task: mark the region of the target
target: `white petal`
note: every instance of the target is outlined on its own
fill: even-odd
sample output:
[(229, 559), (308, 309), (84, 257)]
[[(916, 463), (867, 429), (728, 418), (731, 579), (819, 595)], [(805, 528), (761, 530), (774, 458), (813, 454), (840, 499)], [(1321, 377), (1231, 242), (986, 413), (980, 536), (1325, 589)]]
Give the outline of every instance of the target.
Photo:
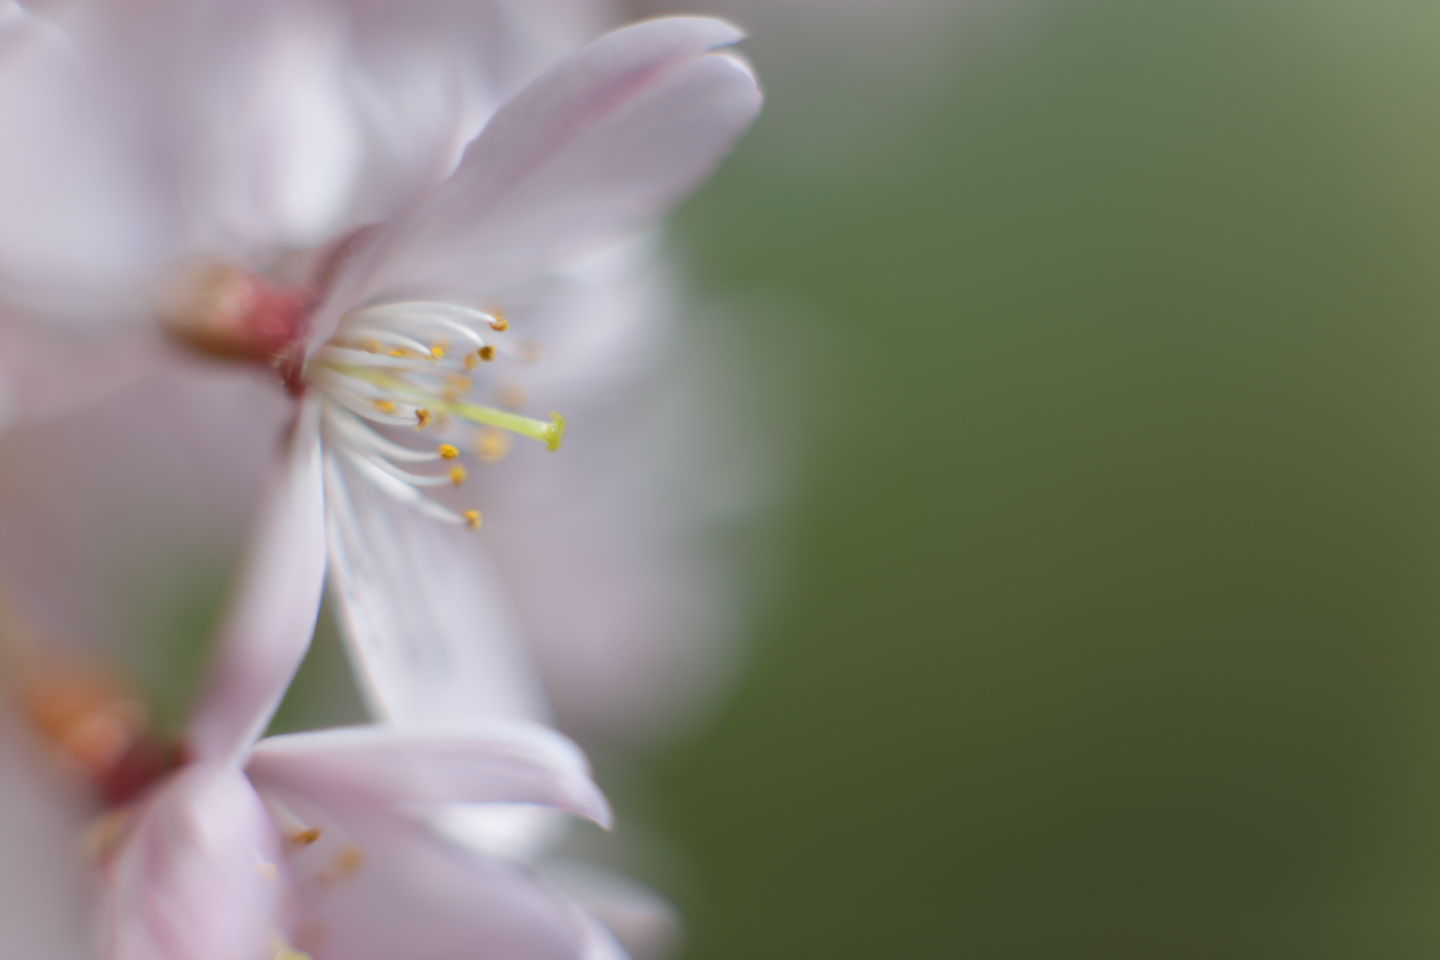
[(618, 951), (620, 956), (630, 955), (639, 960), (655, 960), (672, 955), (680, 937), (682, 924), (676, 909), (656, 892), (630, 879), (586, 863), (569, 860), (557, 860), (546, 864), (541, 874), (589, 913), (597, 927), (592, 952), (595, 958), (608, 957)]
[(325, 567), (323, 498), (317, 423), (318, 408), (309, 403), (302, 405), (288, 448), (263, 509), (228, 617), (220, 634), (210, 690), (201, 703), (190, 732), (190, 746), (197, 757), (208, 759), (234, 757), (261, 735), (307, 650), (318, 614)]
[(175, 249), (174, 222), (154, 172), (146, 163), (149, 146), (125, 119), (115, 101), (116, 89), (96, 63), (77, 52), (56, 30), (40, 22), (24, 22), (6, 41), (0, 63), (0, 124), (9, 146), (0, 155), (0, 258), (0, 296), (10, 303), (90, 327), (138, 326), (144, 320), (144, 297), (151, 270)]
[(730, 675), (732, 627), (740, 605), (717, 559), (751, 487), (718, 451), (742, 449), (729, 436), (734, 408), (706, 377), (710, 360), (676, 335), (686, 313), (662, 283), (668, 267), (648, 249), (623, 247), (566, 274), (568, 282), (553, 295), (508, 307), (512, 323), (537, 342), (544, 360), (518, 374), (538, 408), (565, 411), (572, 423), (563, 450), (553, 455), (535, 445), (518, 444), (505, 461), (478, 470), (475, 481), (488, 509), (482, 539), (502, 577), (551, 702), (557, 725), (588, 745), (618, 739), (651, 741), (679, 733), (682, 723), (713, 702), (713, 694)]
[[(174, 618), (187, 616), (234, 565), (274, 459), (275, 440), (292, 415), (292, 406), (273, 385), (245, 375), (228, 375), (203, 362), (193, 367), (170, 362), (133, 371), (141, 380), (102, 398), (84, 395), (105, 386), (97, 380), (70, 385), (67, 376), (103, 359), (88, 348), (67, 359), (53, 344), (21, 356), (40, 366), (16, 384), (22, 424), (0, 439), (0, 575), (15, 607), (36, 632), (92, 651), (141, 680), (176, 671), (168, 658), (206, 638), (176, 635)], [(130, 374), (126, 356), (117, 352), (115, 374)], [(10, 337), (0, 335), (0, 352), (12, 345)], [(40, 379), (59, 389), (37, 390)]]
[(318, 804), (360, 812), (461, 803), (527, 803), (557, 808), (605, 824), (609, 819), (609, 808), (590, 778), (584, 758), (569, 741), (542, 727), (520, 724), (497, 724), (467, 730), (436, 732), (370, 726), (270, 737), (257, 745), (246, 768), (255, 782), (267, 788), (305, 796)]
[(345, 467), (327, 459), (326, 474), (332, 577), (341, 624), (364, 692), (380, 716), (409, 724), (442, 724), (486, 718), (544, 719), (546, 709), (499, 583), (489, 569), (481, 540), (483, 534), (439, 522), (392, 498)]
[(107, 917), (110, 960), (258, 960), (272, 955), (275, 938), (283, 932), (282, 893), (277, 830), (252, 787), (238, 771), (225, 765), (190, 766), (158, 788), (141, 808), (104, 876), (108, 891)]
[(322, 832), (319, 841), (292, 856), (293, 869), (301, 886), (301, 915), (295, 945), (315, 960), (454, 960), (458, 958), (494, 958), (506, 960), (579, 960), (588, 938), (583, 919), (572, 905), (547, 890), (534, 876), (500, 860), (453, 847), (418, 828), (387, 821), (321, 819), (309, 820)]
[(741, 32), (720, 20), (670, 17), (608, 34), (556, 65), (500, 110), (469, 148), (456, 171), (411, 217), (395, 226), (352, 264), (321, 317), (320, 334), (338, 311), (368, 297), (413, 294), (480, 294), (523, 281), (658, 217), (712, 169), (758, 112), (760, 91), (746, 63), (714, 48), (738, 41)]

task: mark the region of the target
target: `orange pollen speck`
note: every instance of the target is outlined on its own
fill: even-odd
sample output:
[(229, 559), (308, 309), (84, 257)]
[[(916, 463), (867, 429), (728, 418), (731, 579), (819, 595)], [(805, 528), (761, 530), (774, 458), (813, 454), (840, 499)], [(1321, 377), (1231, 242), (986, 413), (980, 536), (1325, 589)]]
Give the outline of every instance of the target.
[(496, 355), (495, 348), (491, 345), (486, 345), (478, 349), (477, 354), (480, 359), (487, 362), (493, 361)]
[(467, 526), (471, 529), (477, 529), (481, 526), (482, 518), (480, 511), (475, 509), (471, 509), (463, 512), (463, 517)]
[(417, 429), (427, 427), (432, 423), (433, 416), (430, 410), (425, 408), (420, 408), (415, 411), (417, 422)]
[(461, 466), (457, 466), (450, 469), (449, 477), (452, 484), (457, 487), (461, 486), (467, 478), (468, 474), (465, 468)]
[(293, 834), (288, 838), (291, 845), (298, 847), (303, 847), (312, 845), (320, 839), (322, 832), (319, 828), (312, 827), (298, 831)]

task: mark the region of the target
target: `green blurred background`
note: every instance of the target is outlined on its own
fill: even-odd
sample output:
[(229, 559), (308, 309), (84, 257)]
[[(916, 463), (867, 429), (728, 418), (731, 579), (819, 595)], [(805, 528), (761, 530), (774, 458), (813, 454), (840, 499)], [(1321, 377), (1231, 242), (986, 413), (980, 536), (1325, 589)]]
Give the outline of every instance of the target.
[(1440, 951), (1440, 290), (1434, 256), (1440, 248), (1440, 5), (1394, 0), (1019, 0), (934, 4), (917, 30), (902, 29), (915, 4), (874, 5), (879, 18), (757, 14), (751, 50), (771, 93), (767, 117), (717, 181), (683, 211), (675, 234), (700, 292), (720, 303), (748, 347), (735, 389), (780, 418), (793, 487), (756, 548), (789, 545), (755, 618), (748, 669), (716, 718), (665, 757), (643, 810), (679, 848), (686, 879), (662, 876), (689, 918), (688, 960), (839, 958), (1415, 958)]

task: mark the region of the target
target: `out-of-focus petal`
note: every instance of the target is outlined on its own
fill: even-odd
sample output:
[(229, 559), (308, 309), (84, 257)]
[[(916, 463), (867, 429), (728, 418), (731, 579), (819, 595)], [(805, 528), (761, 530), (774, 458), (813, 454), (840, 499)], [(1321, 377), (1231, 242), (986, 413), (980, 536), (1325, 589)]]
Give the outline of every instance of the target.
[(546, 710), (502, 590), (488, 566), (481, 542), (473, 532), (421, 516), (332, 458), (326, 464), (332, 580), (341, 622), (365, 694), (381, 716), (409, 724), (445, 724), (484, 718), (543, 718)]
[(99, 65), (87, 58), (53, 27), (37, 17), (8, 29), (0, 65), (0, 124), (10, 145), (0, 155), (0, 299), (19, 307), (94, 329), (141, 322), (150, 268), (174, 251), (173, 209), (164, 201), (146, 144), (131, 127), (115, 99), (117, 84), (105, 84)]
[(304, 922), (296, 934), (294, 945), (316, 960), (453, 960), (472, 957), (511, 960), (578, 960), (589, 936), (583, 919), (572, 905), (550, 892), (532, 874), (496, 858), (464, 850), (427, 834), (422, 827), (391, 820), (323, 820), (312, 821), (320, 834), (318, 841), (292, 856), (293, 871), (299, 885)]
[[(102, 399), (163, 367), (167, 358), (159, 338), (125, 331), (117, 335), (92, 338), (63, 330), (43, 329), (37, 324), (27, 323), (0, 311), (0, 432), (29, 423), (48, 420)], [(57, 377), (56, 370), (64, 368), (65, 376)]]
[(517, 444), (502, 462), (481, 465), (472, 476), (488, 512), (481, 538), (502, 579), (540, 673), (558, 726), (588, 746), (618, 740), (651, 741), (677, 732), (681, 721), (703, 710), (729, 674), (732, 650), (724, 643), (738, 604), (720, 562), (717, 527), (730, 518), (724, 511), (746, 493), (722, 471), (711, 471), (695, 448), (724, 434), (712, 427), (706, 379), (683, 350), (675, 323), (682, 313), (652, 243), (627, 244), (577, 266), (530, 303), (507, 304), (513, 323), (539, 346), (541, 361), (515, 374), (537, 408), (566, 412), (570, 426), (563, 449), (553, 454), (534, 444)]
[[(144, 684), (175, 683), (176, 622), (204, 614), (231, 567), (250, 522), (291, 405), (273, 386), (243, 373), (166, 359), (157, 370), (145, 365), (140, 381), (107, 393), (99, 403), (89, 392), (111, 386), (83, 378), (90, 365), (104, 366), (105, 352), (82, 349), (72, 358), (55, 342), (39, 338), (24, 359), (39, 366), (14, 383), (18, 427), (0, 436), (0, 576), (6, 601), (43, 643), (62, 642), (96, 653)], [(131, 356), (112, 354), (117, 370), (95, 370), (95, 376), (128, 377)], [(0, 337), (0, 351), (12, 342), (9, 328)], [(193, 629), (184, 643), (201, 639)]]
[(90, 812), (67, 782), (38, 755), (6, 704), (0, 716), (0, 823), (5, 824), (0, 830), (0, 944), (6, 957), (78, 960), (99, 956), (91, 941), (89, 891), (78, 842)]
[[(355, 75), (356, 105), (365, 120), (367, 178), (355, 197), (363, 205), (377, 185), (400, 183), (416, 187), (432, 186), (451, 171), (465, 143), (472, 139), (496, 108), (548, 66), (605, 28), (609, 17), (591, 0), (338, 0), (354, 16), (350, 33), (356, 59), (365, 67)], [(417, 144), (428, 144), (443, 165), (416, 170)], [(428, 172), (429, 180), (416, 176)]]
[(714, 49), (738, 41), (741, 32), (725, 22), (702, 18), (673, 18), (641, 24), (609, 34), (554, 66), (498, 112), (468, 149), (454, 175), (351, 265), (321, 316), (318, 334), (327, 335), (337, 313), (359, 300), (410, 294), (481, 295), (529, 279), (590, 248), (619, 237), (655, 218), (710, 171), (757, 114), (761, 97), (754, 76), (740, 58)]
[(593, 917), (588, 916), (585, 918), (587, 929), (587, 938), (580, 960), (631, 960), (631, 956), (616, 938), (606, 927)]
[(609, 807), (591, 779), (584, 758), (568, 740), (542, 727), (519, 724), (495, 725), (441, 733), (380, 726), (354, 727), (266, 738), (256, 746), (246, 768), (257, 785), (303, 795), (332, 808), (422, 807), (459, 803), (527, 803), (552, 807), (608, 824)]
[(325, 563), (323, 493), (317, 423), (318, 409), (303, 403), (287, 449), (262, 511), (229, 614), (220, 634), (209, 694), (202, 701), (191, 729), (190, 748), (202, 759), (232, 758), (259, 737), (278, 705), (310, 642), (322, 597)]
[(627, 878), (589, 864), (566, 859), (545, 864), (543, 877), (573, 899), (591, 916), (596, 927), (592, 955), (597, 960), (615, 955), (633, 957), (637, 960), (656, 960), (671, 955), (681, 933), (681, 921), (675, 908), (654, 891)]
[(262, 802), (239, 770), (218, 764), (189, 767), (158, 788), (140, 809), (104, 874), (109, 890), (106, 921), (110, 960), (263, 960), (273, 957), (276, 938), (284, 934), (281, 907), (283, 891), (279, 862), (278, 834)]

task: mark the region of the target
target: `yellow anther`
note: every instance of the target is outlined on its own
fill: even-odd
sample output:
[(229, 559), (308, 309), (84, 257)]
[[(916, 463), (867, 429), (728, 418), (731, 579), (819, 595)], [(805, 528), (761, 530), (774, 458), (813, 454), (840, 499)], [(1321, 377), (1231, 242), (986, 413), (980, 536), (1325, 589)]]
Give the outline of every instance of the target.
[(428, 427), (432, 423), (433, 417), (432, 413), (429, 409), (423, 408), (418, 408), (415, 412), (417, 423), (417, 429)]
[(399, 358), (409, 358), (415, 356), (414, 352), (406, 348), (401, 348), (397, 347), (391, 349), (387, 352), (389, 356)]
[(470, 353), (465, 355), (463, 362), (464, 369), (468, 370), (472, 370), (478, 365), (479, 359), (477, 354)]
[(478, 349), (477, 354), (480, 360), (488, 362), (494, 360), (496, 353), (494, 346), (490, 345), (485, 345)]
[(447, 347), (443, 344), (437, 344), (430, 347), (430, 354), (433, 359), (438, 360), (445, 358)]
[(312, 845), (320, 839), (322, 832), (320, 828), (312, 827), (306, 829), (300, 830), (291, 835), (288, 839), (291, 845), (297, 847), (304, 847)]
[(479, 432), (476, 443), (476, 453), (482, 461), (492, 463), (502, 461), (508, 454), (511, 447), (511, 434), (496, 428), (485, 428)]
[(446, 460), (454, 460), (458, 458), (460, 454), (459, 448), (449, 443), (439, 444), (438, 452), (441, 457)]
[(510, 324), (504, 313), (497, 309), (491, 311), (492, 319), (490, 323), (491, 329), (497, 332), (503, 332), (509, 329)]
[(397, 404), (389, 399), (374, 399), (373, 404), (379, 411), (389, 414), (395, 414), (398, 410)]
[(466, 481), (468, 474), (465, 468), (457, 465), (450, 470), (449, 475), (450, 480), (453, 486), (459, 487)]
[(463, 511), (462, 516), (468, 528), (473, 529), (478, 529), (481, 525), (482, 519), (480, 511), (475, 509)]

